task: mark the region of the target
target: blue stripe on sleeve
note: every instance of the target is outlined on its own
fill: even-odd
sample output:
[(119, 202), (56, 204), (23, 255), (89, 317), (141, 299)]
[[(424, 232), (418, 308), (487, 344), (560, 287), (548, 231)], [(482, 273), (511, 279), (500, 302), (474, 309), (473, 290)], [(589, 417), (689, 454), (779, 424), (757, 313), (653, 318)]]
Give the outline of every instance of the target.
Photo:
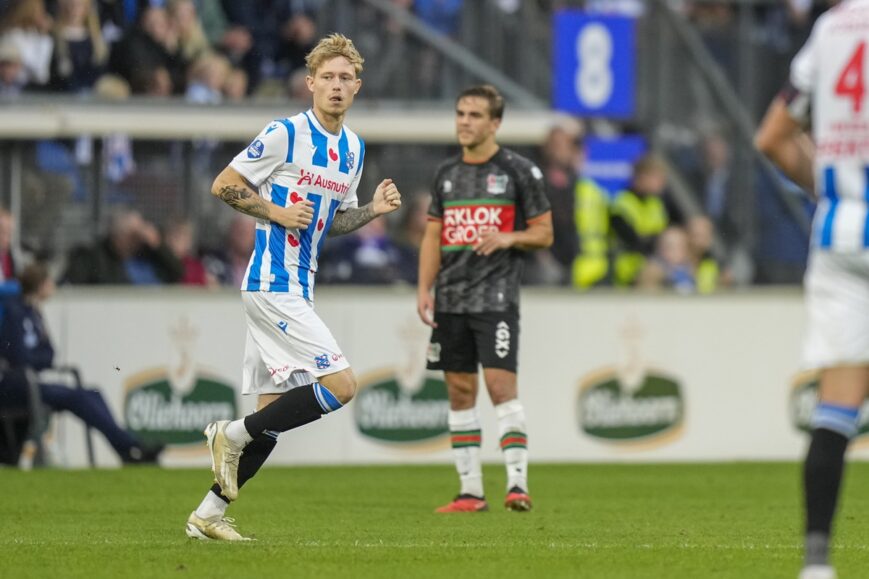
[[(270, 223), (269, 247), (271, 255), (271, 283), (270, 287), (271, 291), (288, 291), (288, 282), (289, 274), (285, 266), (286, 234), (286, 228), (276, 223)], [(271, 194), (271, 201), (281, 207), (285, 207), (289, 190), (285, 187), (273, 184)]]
[(310, 285), (309, 276), (311, 264), (313, 235), (316, 230), (317, 223), (319, 218), (322, 201), (322, 196), (317, 194), (309, 193), (306, 197), (315, 204), (313, 206), (313, 218), (312, 222), (307, 229), (301, 231), (298, 272), (299, 282), (302, 288), (303, 296), (306, 300), (310, 300)]
[(365, 152), (365, 144), (362, 139), (357, 137), (359, 141), (360, 152), (358, 162), (356, 168), (356, 174), (358, 175), (361, 171), (364, 162)]
[(324, 167), (328, 167), (328, 140), (326, 136), (317, 129), (306, 111), (305, 115), (310, 128), (312, 142), (315, 147), (312, 163), (315, 166)]
[(288, 135), (288, 146), (286, 160), (287, 163), (292, 163), (294, 155), (295, 131), (295, 127), (292, 122), (288, 119), (281, 119), (278, 122), (282, 123), (286, 127)]
[(267, 231), (257, 228), (255, 231), (255, 242), (254, 255), (247, 282), (246, 291), (259, 291), (261, 286), (260, 274), (263, 256), (265, 250), (267, 239)]
[(828, 248), (832, 246), (833, 234), (833, 227), (835, 222), (835, 218), (839, 202), (839, 198), (836, 185), (835, 172), (834, 167), (827, 167), (824, 171), (824, 197), (828, 202), (827, 211), (825, 215), (821, 231), (820, 247), (824, 248)]
[(349, 174), (350, 169), (348, 163), (349, 144), (347, 138), (346, 131), (342, 129), (339, 141), (339, 173)]

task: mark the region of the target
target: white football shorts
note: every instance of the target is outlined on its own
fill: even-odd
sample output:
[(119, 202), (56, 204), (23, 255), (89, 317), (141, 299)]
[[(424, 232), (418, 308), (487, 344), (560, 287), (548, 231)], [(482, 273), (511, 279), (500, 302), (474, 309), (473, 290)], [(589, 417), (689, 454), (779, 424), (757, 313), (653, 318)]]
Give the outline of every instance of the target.
[(805, 281), (807, 320), (807, 331), (804, 347), (804, 364), (807, 369), (817, 369), (848, 365), (869, 364), (869, 251), (859, 252), (840, 252), (813, 250), (810, 256)]
[(242, 298), (247, 324), (243, 377), (243, 394), (279, 394), (296, 387), (316, 382), (319, 377), (346, 369), (350, 366), (331, 333), (315, 312), (312, 304), (300, 296), (283, 293), (242, 291)]

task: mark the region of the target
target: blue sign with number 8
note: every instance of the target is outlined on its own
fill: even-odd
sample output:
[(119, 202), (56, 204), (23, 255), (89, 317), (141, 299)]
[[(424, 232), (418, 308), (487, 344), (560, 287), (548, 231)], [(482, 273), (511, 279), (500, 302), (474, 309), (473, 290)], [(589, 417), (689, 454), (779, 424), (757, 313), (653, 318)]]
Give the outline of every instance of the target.
[(635, 113), (635, 19), (617, 16), (589, 15), (581, 11), (560, 11), (554, 15), (553, 80), (553, 105), (556, 109), (585, 116), (628, 118)]

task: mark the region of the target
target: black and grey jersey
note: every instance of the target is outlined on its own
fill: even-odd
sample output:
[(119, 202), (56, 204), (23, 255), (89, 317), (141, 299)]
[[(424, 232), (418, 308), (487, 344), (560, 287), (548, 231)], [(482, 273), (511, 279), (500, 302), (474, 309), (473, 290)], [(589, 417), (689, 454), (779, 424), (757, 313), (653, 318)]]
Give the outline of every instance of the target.
[(508, 232), (525, 229), (527, 222), (549, 211), (551, 207), (546, 196), (542, 172), (533, 162), (508, 149), (500, 148), (494, 156), (484, 163), (472, 164), (455, 157), (446, 161), (437, 169), (432, 189), (432, 201), (429, 216), (442, 222), (441, 249), (441, 263), (436, 282), (436, 310), (449, 313), (473, 313), (505, 311), (518, 306), (522, 261), (520, 249), (498, 251), (488, 256), (477, 255), (472, 249), (482, 233), (490, 231)]

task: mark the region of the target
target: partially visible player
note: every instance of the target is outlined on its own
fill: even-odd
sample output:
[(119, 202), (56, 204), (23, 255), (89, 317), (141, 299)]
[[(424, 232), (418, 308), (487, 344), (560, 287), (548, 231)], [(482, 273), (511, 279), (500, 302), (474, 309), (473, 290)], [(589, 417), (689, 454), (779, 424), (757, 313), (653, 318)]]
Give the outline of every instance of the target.
[[(790, 83), (771, 106), (756, 136), (756, 145), (790, 177), (810, 191), (816, 187), (820, 202), (814, 219), (809, 264), (805, 280), (808, 327), (804, 355), (807, 367), (821, 369), (820, 399), (812, 418), (812, 434), (804, 468), (806, 524), (805, 561), (801, 579), (829, 579), (836, 576), (829, 560), (831, 530), (842, 479), (845, 452), (851, 438), (858, 432), (858, 414), (869, 389), (869, 188), (869, 103), (867, 99), (869, 24), (869, 0), (847, 0), (820, 17), (808, 41), (792, 63)], [(814, 143), (806, 138), (810, 127)]]
[(399, 191), (389, 178), (378, 184), (371, 203), (357, 208), (357, 189), (362, 172), (365, 148), (362, 140), (342, 123), (360, 88), (363, 59), (349, 39), (335, 33), (321, 40), (307, 56), (307, 86), (313, 95), (313, 108), (294, 117), (273, 121), (216, 178), (211, 192), (236, 210), (257, 219), (254, 249), (241, 291), (247, 325), (247, 334), (243, 378), (243, 393), (259, 395), (258, 410), (241, 420), (212, 422), (206, 429), (216, 483), (187, 521), (186, 534), (197, 539), (244, 540), (224, 514), (230, 501), (237, 499), (239, 488), (258, 471), (276, 445), (277, 434), (308, 424), (348, 403), (356, 392), (356, 380), (348, 362), (328, 329), (313, 310), (314, 284), (318, 256), (327, 234), (336, 235), (354, 231), (378, 216), (397, 210), (401, 204)]
[(518, 399), (517, 374), (519, 327), (519, 289), (523, 251), (549, 247), (553, 241), (552, 217), (541, 171), (532, 162), (495, 142), (504, 111), (504, 100), (493, 86), (483, 85), (464, 90), (456, 101), (456, 132), (463, 153), (444, 162), (436, 171), (428, 222), (421, 245), (418, 290), (418, 313), (422, 321), (433, 328), (428, 354), (428, 368), (444, 370), (450, 402), (449, 423), (456, 466), (461, 482), (460, 494), (437, 512), (475, 512), (489, 509), (484, 496), (480, 456), (481, 427), (476, 408), (478, 385), (478, 366), (482, 366), (484, 380), (498, 420), (501, 447), (507, 467), (506, 509), (523, 512), (532, 509), (528, 488), (528, 457), (524, 407)]

